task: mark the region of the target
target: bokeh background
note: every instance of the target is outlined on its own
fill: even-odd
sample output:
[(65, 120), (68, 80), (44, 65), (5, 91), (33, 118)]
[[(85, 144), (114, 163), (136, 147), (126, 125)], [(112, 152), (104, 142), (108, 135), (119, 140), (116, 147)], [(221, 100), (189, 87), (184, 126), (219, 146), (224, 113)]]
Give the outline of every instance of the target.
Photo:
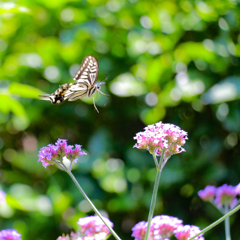
[[(77, 229), (77, 218), (93, 214), (87, 203), (79, 193), (67, 174), (52, 166), (44, 169), (38, 161), (38, 149), (50, 143), (55, 143), (58, 138), (67, 138), (69, 144), (81, 144), (88, 155), (80, 158), (73, 171), (85, 191), (99, 209), (105, 211), (114, 224), (114, 228), (122, 239), (131, 239), (131, 229), (136, 223), (147, 219), (155, 174), (154, 161), (146, 151), (133, 149), (134, 142), (133, 137), (147, 125), (160, 121), (177, 125), (189, 133), (189, 140), (185, 146), (186, 152), (172, 157), (163, 169), (155, 215), (165, 214), (183, 219), (184, 224), (196, 225), (203, 229), (222, 215), (209, 204), (205, 203), (198, 197), (197, 192), (209, 184), (219, 186), (225, 183), (236, 186), (240, 181), (240, 145), (239, 141), (240, 127), (240, 2), (236, 0), (176, 0), (160, 1), (138, 0), (90, 0), (76, 1), (54, 0), (24, 0), (10, 2), (4, 1), (0, 3), (0, 141), (1, 189), (7, 193), (7, 204), (0, 208), (0, 229), (15, 228), (21, 233), (24, 240), (31, 239), (42, 240), (55, 239), (60, 235)], [(39, 101), (37, 95), (54, 92), (60, 84), (73, 82), (72, 78), (77, 71), (83, 59), (87, 55), (94, 55), (99, 61), (99, 81), (107, 74), (108, 78), (101, 90), (110, 96), (94, 95), (100, 114), (93, 108), (92, 99), (86, 99), (53, 105), (48, 101)], [(216, 240), (224, 239), (224, 225), (223, 223), (205, 234), (206, 239)], [(240, 214), (236, 213), (231, 219), (231, 232), (234, 239), (238, 239)]]

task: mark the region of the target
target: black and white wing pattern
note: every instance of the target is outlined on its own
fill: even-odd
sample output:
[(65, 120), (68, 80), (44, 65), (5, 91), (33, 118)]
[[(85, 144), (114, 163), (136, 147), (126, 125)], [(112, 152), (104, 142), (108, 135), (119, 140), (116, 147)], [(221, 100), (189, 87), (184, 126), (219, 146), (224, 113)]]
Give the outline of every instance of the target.
[(74, 101), (78, 99), (83, 97), (88, 96), (89, 90), (88, 85), (87, 85), (83, 83), (76, 83), (76, 85), (74, 85), (69, 89), (73, 92), (72, 93), (68, 99), (68, 101)]
[(95, 108), (97, 112), (99, 112), (95, 104), (95, 103), (93, 95), (97, 92), (102, 93), (100, 94), (107, 95), (100, 91), (100, 89), (102, 84), (105, 84), (105, 82), (96, 82), (98, 76), (99, 66), (98, 68), (98, 63), (95, 57), (91, 56), (86, 56), (83, 61), (80, 67), (80, 68), (72, 80), (76, 80), (77, 82), (61, 85), (54, 93), (50, 94), (39, 95), (40, 98), (41, 96), (41, 100), (50, 100), (53, 104), (60, 103), (68, 99), (68, 101), (74, 101), (85, 96), (93, 98), (93, 103)]
[(69, 83), (71, 84), (65, 83), (67, 84), (60, 85), (58, 89), (53, 93), (51, 94), (47, 94), (39, 95), (37, 96), (42, 98), (39, 100), (50, 100), (52, 104), (60, 103), (71, 97), (74, 93), (71, 89), (77, 87), (78, 84), (76, 83)]
[(91, 56), (86, 56), (83, 61), (80, 67), (80, 68), (74, 77), (73, 80), (75, 80), (79, 83), (87, 84), (89, 89), (90, 88), (96, 83), (96, 82), (98, 75), (99, 68), (98, 66), (98, 62), (95, 57)]

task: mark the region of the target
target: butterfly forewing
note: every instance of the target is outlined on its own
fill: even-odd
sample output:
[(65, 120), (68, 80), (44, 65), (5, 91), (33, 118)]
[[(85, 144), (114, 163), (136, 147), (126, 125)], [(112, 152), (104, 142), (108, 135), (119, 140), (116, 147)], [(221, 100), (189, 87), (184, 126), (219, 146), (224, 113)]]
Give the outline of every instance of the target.
[(89, 88), (93, 86), (96, 82), (98, 75), (98, 71), (99, 69), (97, 59), (92, 56), (86, 56), (83, 61), (78, 72), (76, 74), (73, 79), (77, 81), (79, 82), (77, 83), (83, 83), (87, 84)]

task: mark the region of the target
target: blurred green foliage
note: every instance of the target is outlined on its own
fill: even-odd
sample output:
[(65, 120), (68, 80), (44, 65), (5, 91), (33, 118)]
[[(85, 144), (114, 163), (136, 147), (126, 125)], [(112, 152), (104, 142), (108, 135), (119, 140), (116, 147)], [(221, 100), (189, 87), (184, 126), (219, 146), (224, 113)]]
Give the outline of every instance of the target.
[[(240, 181), (240, 145), (239, 141), (240, 133), (240, 4), (239, 0), (168, 0), (164, 1), (134, 0), (86, 0), (80, 1), (48, 0), (24, 1), (0, 2), (0, 145), (1, 187), (7, 194), (7, 205), (0, 208), (0, 229), (15, 228), (23, 235), (23, 239), (49, 240), (77, 228), (76, 224), (77, 218), (93, 213), (88, 205), (66, 174), (51, 166), (45, 170), (36, 159), (40, 148), (61, 138), (67, 138), (69, 144), (81, 144), (88, 155), (80, 158), (74, 169), (74, 173), (83, 188), (98, 208), (107, 212), (114, 223), (116, 231), (122, 239), (130, 239), (132, 225), (147, 218), (155, 173), (153, 160), (147, 152), (131, 148), (135, 143), (133, 138), (145, 125), (154, 123), (160, 120), (178, 125), (189, 133), (189, 140), (186, 145), (187, 152), (171, 158), (163, 170), (155, 215), (165, 214), (183, 219), (184, 224), (192, 224), (204, 228), (221, 216), (212, 206), (201, 201), (197, 195), (199, 190), (210, 184), (218, 186), (224, 183), (235, 185)], [(39, 101), (37, 95), (54, 92), (60, 84), (73, 82), (72, 79), (85, 55), (93, 55), (99, 60), (99, 80), (108, 74), (108, 79), (102, 89), (109, 94), (107, 98), (101, 95), (95, 97), (100, 114), (96, 112), (92, 104), (92, 99), (86, 99), (54, 105), (47, 101)], [(224, 239), (223, 223), (204, 235), (208, 240)], [(230, 218), (233, 239), (238, 239), (239, 213)]]

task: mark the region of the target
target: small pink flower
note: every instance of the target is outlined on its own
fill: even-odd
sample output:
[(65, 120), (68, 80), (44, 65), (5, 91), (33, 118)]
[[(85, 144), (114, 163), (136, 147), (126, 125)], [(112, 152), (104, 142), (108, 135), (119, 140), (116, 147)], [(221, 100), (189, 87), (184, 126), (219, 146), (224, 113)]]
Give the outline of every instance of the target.
[[(192, 225), (193, 226), (187, 225), (183, 225), (185, 226), (180, 225), (176, 231), (175, 236), (178, 240), (186, 240), (192, 237), (193, 237), (201, 231), (199, 227)], [(204, 237), (201, 236), (204, 234), (201, 234), (201, 235), (193, 239), (194, 240), (204, 240)]]
[(202, 200), (212, 202), (215, 196), (216, 192), (216, 187), (214, 186), (209, 185), (205, 187), (205, 189), (199, 191), (198, 194), (199, 196)]
[(234, 187), (230, 185), (225, 184), (220, 187), (216, 188), (216, 195), (215, 202), (220, 209), (223, 205), (230, 205), (228, 206), (234, 205), (235, 200), (234, 200), (237, 194), (236, 191), (236, 187)]
[(186, 143), (187, 137), (187, 132), (183, 131), (179, 127), (172, 124), (165, 124), (161, 122), (158, 122), (158, 123), (144, 127), (145, 131), (137, 133), (135, 137), (133, 138), (137, 140), (137, 143), (133, 146), (139, 149), (144, 149), (148, 150), (151, 154), (156, 154), (157, 156), (161, 156), (162, 152), (166, 152), (165, 153), (164, 157), (169, 158), (171, 155), (183, 152), (185, 150), (182, 146)]
[(165, 215), (161, 215), (159, 216), (155, 216), (152, 220), (151, 224), (153, 227), (154, 235), (154, 239), (163, 239), (170, 238), (174, 233), (177, 228), (182, 224), (182, 220), (179, 220), (178, 218)]
[[(106, 226), (101, 219), (97, 216), (91, 216), (87, 217), (84, 217), (79, 219), (77, 223), (81, 228), (80, 232), (89, 237), (94, 236), (97, 234), (101, 233), (105, 233), (106, 236), (111, 233), (110, 232), (109, 230)], [(109, 226), (113, 227), (113, 223), (108, 219), (104, 217), (104, 219), (108, 224)]]
[[(134, 237), (135, 240), (143, 240), (145, 236), (147, 228), (147, 222), (143, 221), (142, 221), (138, 223), (132, 228), (132, 232), (133, 232), (131, 236)], [(151, 240), (153, 240), (153, 229), (151, 225), (148, 239)]]
[(77, 162), (78, 158), (76, 158), (84, 155), (87, 155), (87, 153), (83, 151), (81, 151), (81, 145), (75, 144), (75, 149), (71, 149), (74, 147), (72, 146), (68, 146), (68, 148), (66, 152), (66, 157), (71, 161)]

